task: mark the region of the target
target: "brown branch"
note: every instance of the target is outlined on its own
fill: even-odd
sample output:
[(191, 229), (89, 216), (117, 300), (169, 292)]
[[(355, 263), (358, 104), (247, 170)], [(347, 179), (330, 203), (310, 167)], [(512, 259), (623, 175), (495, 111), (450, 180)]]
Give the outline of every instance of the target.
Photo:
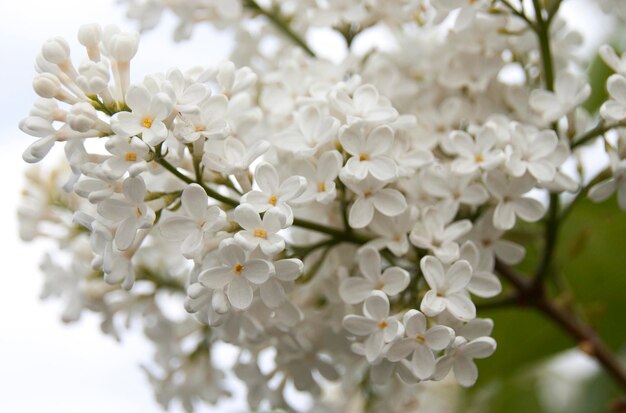
[(592, 327), (586, 324), (576, 315), (564, 310), (556, 305), (540, 290), (535, 289), (530, 281), (515, 272), (512, 268), (498, 261), (495, 270), (515, 288), (518, 304), (536, 309), (558, 326), (576, 341), (580, 349), (597, 360), (618, 385), (626, 392), (626, 371), (618, 359), (604, 343)]

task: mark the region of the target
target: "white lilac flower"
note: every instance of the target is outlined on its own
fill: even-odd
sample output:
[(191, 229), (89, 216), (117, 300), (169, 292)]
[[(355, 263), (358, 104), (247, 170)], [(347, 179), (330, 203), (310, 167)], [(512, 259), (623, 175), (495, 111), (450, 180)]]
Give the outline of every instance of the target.
[(315, 166), (309, 162), (299, 162), (294, 166), (295, 172), (303, 176), (307, 182), (307, 186), (304, 192), (296, 199), (292, 201), (293, 204), (302, 205), (314, 201), (321, 204), (328, 205), (336, 198), (336, 187), (335, 180), (338, 176), (342, 165), (343, 159), (340, 153), (335, 150), (323, 152)]
[(378, 91), (372, 84), (366, 84), (358, 87), (351, 96), (346, 89), (342, 88), (337, 89), (331, 99), (333, 103), (341, 113), (345, 114), (348, 123), (364, 122), (372, 124), (380, 124), (394, 121), (398, 116), (398, 112), (390, 105), (389, 101), (379, 95)]
[(366, 179), (358, 181), (353, 180), (349, 175), (345, 175), (342, 170), (339, 177), (345, 185), (358, 196), (350, 209), (348, 218), (350, 227), (357, 228), (362, 228), (366, 226), (371, 222), (375, 210), (387, 216), (397, 216), (407, 209), (407, 204), (405, 199), (400, 191), (390, 188), (384, 188), (385, 183), (372, 177), (367, 177)]
[(270, 163), (264, 162), (255, 167), (254, 180), (260, 190), (254, 190), (247, 193), (241, 198), (242, 204), (249, 205), (254, 208), (255, 211), (259, 213), (274, 209), (278, 211), (286, 217), (286, 225), (290, 225), (293, 221), (293, 213), (291, 208), (288, 203), (297, 198), (305, 191), (307, 182), (305, 178), (301, 176), (291, 176), (281, 182), (276, 170)]
[(496, 228), (507, 230), (513, 228), (515, 224), (517, 216), (529, 222), (534, 222), (540, 219), (545, 213), (545, 208), (538, 200), (524, 196), (534, 185), (534, 179), (528, 174), (518, 178), (510, 178), (498, 171), (493, 171), (485, 176), (484, 181), (487, 188), (498, 201), (493, 216), (493, 223)]
[(417, 208), (410, 206), (402, 213), (394, 217), (389, 217), (379, 213), (375, 213), (374, 217), (370, 224), (370, 228), (376, 233), (377, 237), (367, 243), (366, 246), (370, 246), (379, 250), (385, 248), (389, 249), (393, 254), (399, 257), (407, 253), (410, 246), (408, 238), (408, 233), (409, 229), (414, 227), (419, 214)]
[(286, 226), (286, 217), (276, 209), (266, 211), (262, 219), (253, 207), (244, 204), (237, 207), (234, 214), (236, 222), (244, 229), (235, 234), (234, 239), (243, 247), (247, 250), (251, 251), (258, 247), (267, 255), (272, 256), (283, 250), (285, 247), (284, 239), (276, 233)]
[(420, 308), (422, 312), (428, 316), (435, 316), (441, 313), (445, 310), (449, 311), (452, 315), (461, 320), (468, 321), (476, 317), (476, 309), (467, 292), (467, 288), (472, 278), (472, 268), (468, 262), (463, 260), (457, 261), (446, 269), (440, 260), (432, 256), (424, 256), (420, 262), (420, 266), (425, 279), (430, 288), (422, 300)]
[(286, 301), (287, 297), (283, 284), (289, 284), (296, 280), (303, 272), (304, 265), (300, 259), (292, 258), (273, 261), (274, 270), (274, 274), (264, 283), (259, 287), (260, 296), (264, 304), (271, 308), (277, 308)]
[(347, 304), (356, 304), (362, 302), (375, 291), (381, 291), (387, 295), (392, 297), (405, 290), (410, 281), (409, 273), (405, 270), (399, 267), (390, 267), (382, 271), (381, 265), (382, 265), (380, 254), (374, 248), (364, 248), (359, 253), (358, 258), (358, 266), (363, 277), (351, 277), (346, 279), (341, 283), (339, 291), (341, 297)]
[(427, 329), (427, 320), (423, 313), (413, 309), (406, 312), (403, 317), (403, 323), (406, 337), (399, 340), (393, 343), (387, 352), (386, 357), (393, 362), (397, 362), (411, 355), (411, 365), (413, 373), (421, 380), (427, 379), (434, 373), (436, 364), (435, 353), (440, 351), (446, 349), (454, 338), (454, 331), (449, 327), (442, 325), (437, 325)]
[(121, 137), (129, 137), (141, 134), (142, 140), (152, 146), (156, 145), (164, 141), (168, 134), (168, 130), (166, 126), (163, 122), (170, 114), (172, 107), (172, 103), (167, 95), (163, 94), (152, 95), (148, 89), (144, 86), (133, 85), (129, 89), (126, 96), (126, 102), (132, 112), (120, 112), (114, 115), (111, 121), (111, 127), (116, 134)]
[(214, 205), (209, 207), (208, 203), (209, 199), (204, 189), (197, 184), (191, 184), (183, 190), (181, 198), (182, 207), (186, 216), (177, 215), (165, 218), (159, 225), (162, 235), (169, 240), (182, 242), (180, 246), (181, 252), (185, 257), (190, 258), (201, 249), (205, 239), (215, 232), (221, 229), (226, 224), (225, 214), (220, 208)]
[(466, 132), (460, 131), (454, 131), (451, 135), (451, 146), (458, 157), (453, 160), (451, 167), (452, 171), (459, 174), (471, 174), (479, 170), (491, 170), (500, 164), (503, 160), (503, 152), (494, 146), (497, 144), (495, 127), (487, 126), (479, 131), (474, 138)]
[(376, 291), (366, 299), (363, 305), (363, 316), (353, 315), (347, 315), (343, 320), (343, 325), (346, 330), (357, 336), (367, 336), (365, 343), (365, 354), (366, 358), (370, 363), (374, 361), (381, 355), (385, 344), (393, 341), (402, 332), (400, 323), (396, 319), (389, 316), (389, 302), (386, 295), (380, 291)]
[(115, 232), (115, 244), (118, 249), (125, 250), (129, 248), (135, 239), (137, 230), (144, 228), (150, 228), (153, 224), (155, 216), (154, 212), (144, 202), (146, 187), (142, 177), (130, 177), (125, 179), (122, 187), (123, 191), (124, 199), (115, 199), (113, 198), (105, 199), (98, 204), (98, 212), (101, 216), (117, 225)]
[(518, 264), (525, 257), (525, 251), (524, 247), (509, 240), (501, 238), (506, 231), (498, 229), (493, 225), (493, 208), (484, 214), (475, 222), (471, 232), (468, 234), (468, 238), (474, 241), (477, 246), (481, 249), (481, 255), (486, 254), (493, 258), (497, 258), (507, 264), (512, 265)]
[(321, 110), (315, 106), (311, 105), (298, 110), (294, 116), (295, 125), (293, 129), (283, 132), (276, 137), (275, 142), (278, 148), (282, 149), (299, 157), (308, 157), (314, 155), (320, 148), (336, 139), (337, 132), (339, 129), (339, 122), (336, 118), (323, 114)]
[(411, 243), (417, 247), (426, 249), (432, 252), (434, 255), (445, 263), (449, 263), (458, 258), (459, 250), (458, 239), (469, 232), (472, 227), (471, 221), (467, 220), (452, 221), (456, 210), (447, 205), (443, 205), (439, 208), (430, 208), (423, 213), (420, 220), (411, 231), (410, 236)]
[(476, 296), (488, 298), (496, 296), (503, 290), (499, 278), (493, 272), (495, 262), (493, 256), (487, 253), (481, 252), (475, 244), (471, 241), (467, 241), (461, 246), (460, 253), (460, 259), (468, 262), (472, 269), (472, 278), (467, 286), (467, 290)]
[(127, 171), (132, 176), (136, 176), (148, 168), (147, 162), (150, 157), (150, 149), (145, 142), (136, 137), (125, 138), (117, 136), (113, 136), (105, 145), (106, 148), (113, 156), (105, 161), (102, 165), (103, 170), (107, 176), (113, 179), (120, 179)]
[(587, 99), (591, 93), (591, 89), (589, 85), (583, 77), (572, 73), (567, 70), (557, 75), (554, 85), (554, 92), (540, 89), (534, 90), (530, 96), (530, 105), (542, 118), (546, 122), (552, 122), (557, 120), (568, 113)]
[(470, 175), (463, 175), (451, 174), (447, 168), (427, 168), (421, 177), (424, 190), (430, 195), (448, 202), (454, 203), (456, 210), (460, 204), (473, 206), (477, 206), (482, 204), (490, 197), (485, 188)]
[(220, 246), (219, 252), (222, 262), (221, 266), (209, 268), (201, 272), (198, 278), (200, 283), (208, 288), (215, 289), (221, 289), (226, 288), (226, 295), (231, 305), (235, 308), (240, 310), (244, 310), (251, 306), (253, 298), (253, 285), (259, 285), (267, 281), (273, 271), (273, 266), (268, 261), (260, 259), (248, 259), (245, 252), (240, 246), (235, 243), (229, 243), (223, 242)]
[(490, 356), (495, 352), (496, 346), (496, 342), (490, 337), (482, 337), (469, 341), (462, 337), (456, 337), (451, 348), (447, 350), (446, 354), (437, 360), (436, 370), (434, 376), (436, 380), (441, 380), (452, 370), (458, 383), (462, 386), (467, 387), (471, 386), (476, 382), (478, 375), (478, 371), (473, 359), (482, 359)]
[(510, 143), (511, 152), (506, 164), (508, 170), (514, 177), (522, 177), (527, 171), (539, 181), (552, 181), (556, 174), (556, 165), (551, 161), (550, 157), (557, 148), (559, 141), (556, 133), (552, 130), (547, 130), (537, 131), (532, 128), (526, 128), (519, 124), (515, 124), (514, 131)]
[(350, 175), (357, 180), (361, 180), (365, 179), (368, 173), (378, 180), (387, 181), (394, 179), (397, 175), (397, 167), (394, 161), (386, 154), (393, 144), (393, 130), (387, 126), (378, 126), (367, 133), (363, 124), (354, 124), (343, 130), (339, 139), (342, 145), (343, 149), (351, 155), (343, 169), (345, 173)]
[(611, 99), (603, 103), (602, 107), (600, 109), (600, 113), (602, 117), (610, 121), (620, 121), (626, 119), (626, 78), (621, 75), (612, 75), (607, 82), (607, 89)]
[(225, 119), (227, 111), (228, 102), (225, 96), (221, 95), (215, 95), (207, 98), (199, 107), (199, 113), (195, 113), (180, 116), (176, 125), (174, 132), (177, 137), (185, 142), (194, 142), (201, 138), (212, 139), (224, 139), (227, 135), (227, 124)]
[(260, 140), (250, 145), (246, 145), (239, 139), (233, 137), (229, 137), (224, 140), (210, 140), (206, 142), (204, 153), (202, 160), (204, 166), (212, 170), (226, 174), (238, 174), (247, 171), (251, 164), (271, 147), (268, 141)]

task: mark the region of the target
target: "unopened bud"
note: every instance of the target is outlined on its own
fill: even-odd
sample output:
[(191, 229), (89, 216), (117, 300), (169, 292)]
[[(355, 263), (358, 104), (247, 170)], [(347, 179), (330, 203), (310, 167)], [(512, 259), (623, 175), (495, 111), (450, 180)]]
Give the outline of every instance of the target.
[(69, 45), (66, 40), (60, 37), (55, 37), (45, 42), (42, 47), (42, 54), (45, 59), (50, 62), (54, 64), (61, 64), (65, 62), (69, 59), (70, 54), (70, 50)]
[(35, 76), (33, 80), (33, 88), (36, 93), (40, 96), (44, 98), (53, 98), (57, 96), (61, 88), (61, 83), (57, 76), (50, 73), (43, 73)]
[(67, 116), (67, 123), (73, 131), (81, 132), (85, 132), (93, 128), (95, 124), (97, 116), (94, 108), (88, 102), (81, 102), (72, 106), (70, 111)]
[(78, 35), (78, 39), (81, 45), (85, 46), (87, 48), (97, 47), (101, 39), (102, 35), (102, 30), (99, 24), (92, 23), (83, 25), (79, 28)]

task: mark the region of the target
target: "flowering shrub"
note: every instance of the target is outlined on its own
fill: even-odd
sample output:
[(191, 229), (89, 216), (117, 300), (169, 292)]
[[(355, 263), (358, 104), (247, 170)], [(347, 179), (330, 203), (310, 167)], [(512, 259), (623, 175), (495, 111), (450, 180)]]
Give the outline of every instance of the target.
[[(71, 263), (48, 255), (41, 267), (46, 275), (45, 295), (60, 295), (66, 302), (63, 320), (75, 321), (85, 309), (102, 313), (104, 332), (118, 336), (117, 318), (141, 316), (146, 335), (157, 347), (155, 368), (147, 370), (158, 400), (165, 406), (177, 398), (189, 412), (198, 400), (213, 404), (228, 395), (223, 372), (213, 366), (210, 349), (217, 343), (230, 343), (240, 350), (233, 372), (247, 386), (249, 405), (303, 410), (284, 396), (288, 385), (314, 396), (316, 408), (337, 411), (360, 401), (364, 411), (404, 412), (413, 410), (423, 383), (453, 377), (460, 386), (473, 386), (480, 372), (475, 362), (496, 352), (492, 320), (481, 316), (481, 307), (521, 304), (539, 309), (599, 360), (620, 385), (626, 386), (626, 373), (614, 356), (580, 316), (558, 305), (543, 285), (556, 270), (554, 259), (561, 222), (580, 196), (601, 202), (616, 192), (620, 208), (626, 209), (626, 58), (605, 45), (599, 52), (615, 73), (607, 81), (609, 96), (595, 120), (582, 106), (592, 93), (581, 62), (574, 54), (581, 40), (558, 15), (560, 0), (533, 1), (533, 7), (507, 0), (292, 1), (150, 1), (128, 0), (129, 12), (145, 30), (157, 25), (162, 10), (169, 8), (180, 18), (175, 38), (188, 38), (194, 26), (204, 21), (234, 31), (237, 43), (230, 60), (213, 66), (148, 74), (138, 84), (130, 81), (131, 62), (138, 50), (139, 36), (111, 26), (84, 25), (77, 35), (87, 57), (76, 67), (65, 39), (48, 39), (37, 58), (33, 88), (40, 97), (19, 128), (38, 139), (23, 153), (26, 162), (39, 162), (61, 141), (70, 170), (60, 192), (59, 171), (47, 176), (32, 171), (21, 219), (23, 239), (52, 236)], [(578, 163), (578, 148), (604, 138), (611, 167), (589, 181), (566, 166)], [(337, 63), (318, 57), (304, 34), (323, 27), (344, 37), (347, 56)], [(394, 37), (394, 47), (361, 55), (351, 51), (352, 42), (371, 28), (385, 28)], [(517, 235), (523, 227), (543, 230), (536, 267), (525, 276), (517, 265), (524, 260), (526, 243)], [(183, 297), (188, 317), (170, 316), (160, 296)], [(342, 400), (330, 402), (320, 396), (328, 381), (341, 383)], [(623, 2), (605, 0), (602, 7), (624, 14)], [(259, 360), (272, 354), (270, 370)]]

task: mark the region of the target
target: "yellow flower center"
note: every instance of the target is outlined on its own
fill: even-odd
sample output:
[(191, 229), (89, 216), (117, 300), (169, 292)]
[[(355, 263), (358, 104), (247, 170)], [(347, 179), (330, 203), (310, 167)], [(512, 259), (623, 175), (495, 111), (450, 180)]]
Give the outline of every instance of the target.
[(137, 159), (137, 155), (135, 152), (129, 151), (130, 152), (126, 152), (124, 156), (125, 161), (132, 162), (136, 161)]
[(238, 262), (234, 267), (233, 270), (236, 273), (234, 274), (240, 275), (244, 269), (245, 268), (244, 265)]
[(420, 336), (419, 334), (415, 336), (415, 340), (419, 343), (423, 344), (425, 343), (425, 339), (421, 334)]
[(359, 160), (362, 161), (366, 161), (370, 159), (369, 154), (365, 153), (361, 153), (359, 156)]
[(384, 320), (383, 320), (378, 323), (378, 328), (382, 330), (383, 330), (388, 327), (388, 323)]
[(267, 237), (267, 231), (263, 229), (255, 229), (254, 232), (254, 236), (260, 238), (266, 239)]
[(147, 116), (143, 118), (142, 123), (145, 128), (151, 128), (153, 121), (154, 120), (150, 117), (147, 117)]
[(319, 182), (318, 185), (318, 192), (324, 192), (326, 191), (326, 187), (324, 182)]
[(276, 195), (271, 195), (268, 201), (268, 203), (272, 205), (272, 206), (276, 206), (278, 199)]
[(475, 161), (478, 163), (480, 163), (484, 161), (484, 158), (482, 154), (476, 154), (475, 157)]

